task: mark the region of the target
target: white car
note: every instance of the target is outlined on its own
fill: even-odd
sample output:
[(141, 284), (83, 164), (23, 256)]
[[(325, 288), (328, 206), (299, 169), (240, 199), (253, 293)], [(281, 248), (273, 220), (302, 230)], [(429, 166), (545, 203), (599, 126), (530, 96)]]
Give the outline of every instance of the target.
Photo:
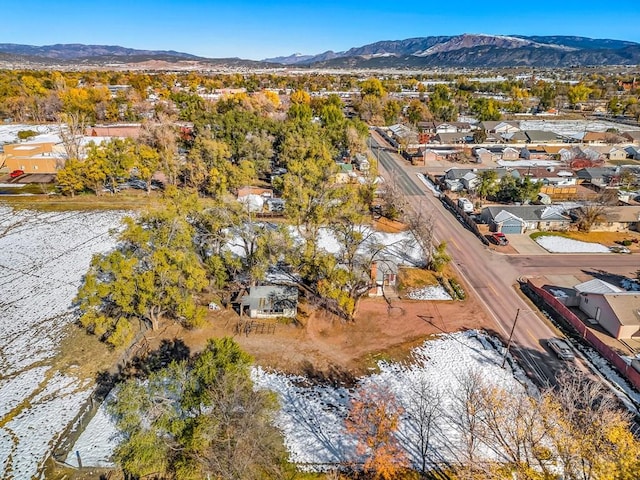
[(565, 360), (574, 360), (575, 357), (573, 352), (567, 343), (563, 340), (556, 338), (552, 338), (546, 341), (550, 348), (560, 359)]

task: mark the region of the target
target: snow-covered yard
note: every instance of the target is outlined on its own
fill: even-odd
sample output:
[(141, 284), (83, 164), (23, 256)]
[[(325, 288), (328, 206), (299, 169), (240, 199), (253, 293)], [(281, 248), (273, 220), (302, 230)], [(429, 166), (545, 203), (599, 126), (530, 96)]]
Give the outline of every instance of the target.
[(28, 479), (38, 475), (43, 462), (61, 433), (78, 412), (80, 406), (88, 397), (91, 386), (89, 382), (54, 370), (52, 364), (64, 335), (65, 330), (75, 318), (71, 304), (94, 253), (108, 250), (115, 245), (109, 231), (120, 224), (123, 212), (59, 212), (15, 211), (5, 206), (0, 206), (0, 308), (2, 315), (0, 326), (0, 436), (0, 478)]
[(551, 253), (610, 253), (610, 248), (598, 243), (585, 242), (572, 239), (557, 235), (542, 235), (535, 239), (536, 242)]
[(408, 292), (407, 297), (414, 300), (452, 300), (451, 297), (441, 285), (433, 285), (424, 287), (413, 289)]
[[(460, 389), (470, 374), (477, 374), (493, 385), (512, 391), (524, 392), (525, 387), (519, 382), (525, 378), (521, 371), (501, 368), (502, 357), (491, 338), (475, 330), (442, 336), (427, 342), (412, 352), (412, 361), (408, 364), (380, 363), (378, 373), (360, 379), (356, 389), (311, 384), (306, 378), (284, 375), (277, 372), (266, 371), (259, 367), (253, 369), (252, 375), (256, 388), (272, 390), (278, 395), (281, 407), (276, 423), (283, 432), (291, 460), (306, 469), (321, 469), (328, 464), (348, 462), (358, 460), (355, 451), (356, 441), (345, 429), (344, 423), (350, 402), (355, 396), (357, 391), (382, 389), (390, 394), (406, 414), (402, 416), (397, 437), (414, 463), (418, 461), (417, 436), (414, 423), (408, 417), (423, 387), (439, 398), (439, 410), (432, 433), (430, 455), (443, 461), (454, 461), (456, 453), (461, 451), (460, 440), (463, 428), (454, 417), (455, 405), (460, 397)], [(80, 453), (84, 465), (107, 465), (115, 443), (116, 432), (102, 406), (72, 450)], [(70, 464), (75, 462), (74, 453), (67, 460)]]

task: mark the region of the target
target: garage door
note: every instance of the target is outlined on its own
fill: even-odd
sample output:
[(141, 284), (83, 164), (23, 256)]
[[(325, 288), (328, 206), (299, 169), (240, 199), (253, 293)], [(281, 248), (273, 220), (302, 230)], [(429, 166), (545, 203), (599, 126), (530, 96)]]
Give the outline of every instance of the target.
[(501, 227), (500, 231), (505, 234), (521, 234), (522, 232), (522, 225), (520, 224), (503, 224)]

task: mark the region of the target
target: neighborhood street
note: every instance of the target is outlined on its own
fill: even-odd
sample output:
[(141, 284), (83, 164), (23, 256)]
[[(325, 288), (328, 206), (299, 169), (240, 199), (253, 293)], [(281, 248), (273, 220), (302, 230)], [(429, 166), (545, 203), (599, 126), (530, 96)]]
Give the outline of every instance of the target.
[[(518, 318), (512, 341), (512, 352), (530, 377), (535, 379), (542, 385), (554, 382), (556, 372), (566, 366), (546, 347), (546, 340), (558, 334), (522, 297), (518, 290), (517, 281), (522, 275), (569, 274), (587, 271), (604, 270), (611, 273), (628, 274), (637, 268), (629, 255), (560, 255), (556, 254), (525, 256), (505, 255), (493, 252), (481, 242), (454, 217), (422, 182), (404, 159), (381, 148), (375, 148), (374, 155), (378, 160), (380, 172), (387, 178), (392, 178), (402, 190), (408, 202), (417, 210), (428, 210), (434, 217), (436, 241), (446, 241), (453, 266), (467, 286), (480, 300), (494, 319), (502, 337), (507, 339), (518, 314)], [(371, 144), (376, 145), (375, 136)]]

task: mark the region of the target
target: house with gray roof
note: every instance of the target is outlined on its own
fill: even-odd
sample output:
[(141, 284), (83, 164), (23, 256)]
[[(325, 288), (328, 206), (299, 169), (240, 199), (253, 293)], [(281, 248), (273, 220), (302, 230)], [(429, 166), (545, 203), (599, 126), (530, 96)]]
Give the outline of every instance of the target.
[(498, 206), (491, 206), (483, 208), (481, 214), (481, 220), (490, 226), (491, 231), (500, 232), (507, 234), (522, 234), (529, 230), (548, 231), (557, 231), (566, 230), (571, 223), (571, 218), (564, 214), (564, 208), (551, 205), (500, 205)]
[(615, 175), (615, 167), (593, 167), (589, 168), (582, 168), (575, 173), (579, 183), (587, 183), (601, 187), (607, 186)]
[(557, 133), (551, 131), (535, 130), (526, 130), (524, 133), (527, 139), (527, 143), (553, 143), (561, 141)]

